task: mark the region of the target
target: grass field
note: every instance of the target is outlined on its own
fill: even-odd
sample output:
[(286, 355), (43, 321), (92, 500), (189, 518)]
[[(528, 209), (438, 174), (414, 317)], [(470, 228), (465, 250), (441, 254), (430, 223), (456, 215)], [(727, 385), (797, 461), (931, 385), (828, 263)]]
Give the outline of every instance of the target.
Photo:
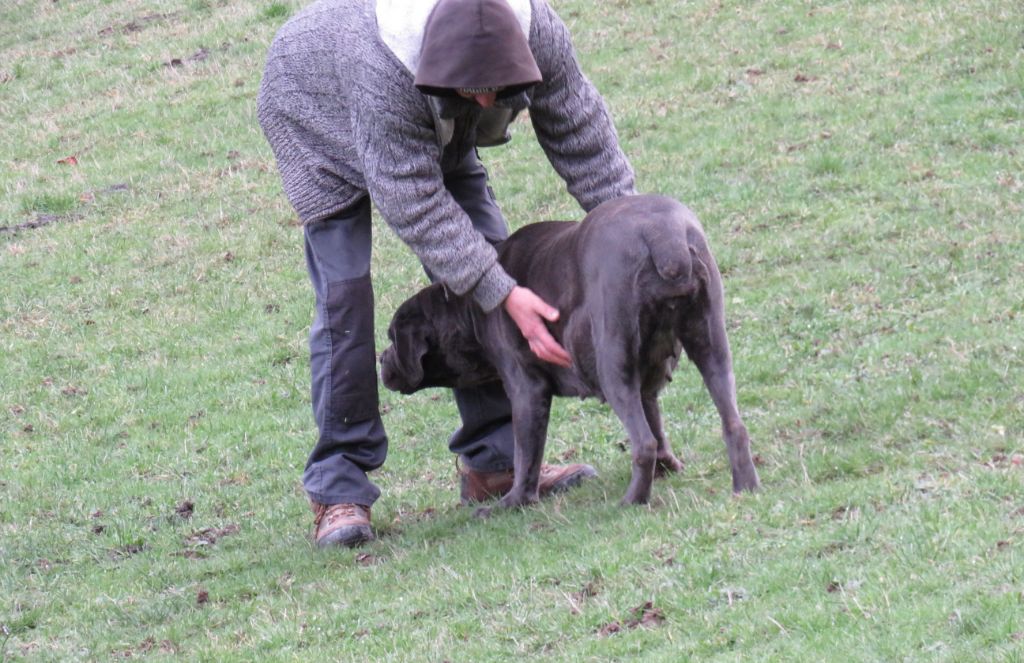
[[(253, 114), (265, 47), (298, 2), (223, 0), (4, 0), (0, 16), (0, 661), (146, 657), (209, 660), (1023, 661), (1024, 653), (1024, 12), (1019, 0), (851, 1), (554, 0), (574, 34), (584, 68), (605, 95), (643, 191), (673, 194), (700, 214), (725, 276), (729, 325), (740, 397), (764, 486), (757, 495), (732, 498), (716, 414), (692, 367), (681, 367), (663, 399), (669, 436), (688, 465), (683, 474), (657, 483), (649, 508), (619, 508), (630, 470), (621, 425), (597, 402), (559, 401), (550, 428), (548, 459), (578, 459), (598, 467), (600, 479), (537, 507), (480, 521), (457, 503), (453, 460), (444, 443), (457, 418), (448, 394), (382, 395), (391, 444), (388, 462), (374, 477), (385, 493), (373, 510), (379, 541), (357, 551), (315, 552), (300, 475), (315, 434), (309, 403), (306, 337), (313, 310), (298, 229)], [(509, 222), (582, 217), (522, 121), (511, 144), (483, 154)], [(413, 256), (379, 223), (374, 256), (380, 350), (390, 313), (425, 281)]]

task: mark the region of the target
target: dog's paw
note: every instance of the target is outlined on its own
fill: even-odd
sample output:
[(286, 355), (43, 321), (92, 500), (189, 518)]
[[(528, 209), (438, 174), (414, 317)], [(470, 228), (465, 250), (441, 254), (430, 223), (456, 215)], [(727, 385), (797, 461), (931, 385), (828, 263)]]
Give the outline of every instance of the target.
[(760, 486), (760, 482), (758, 474), (751, 461), (748, 467), (744, 468), (739, 471), (735, 471), (733, 475), (733, 494), (738, 495), (744, 492), (755, 492), (759, 490)]
[(684, 463), (672, 453), (665, 456), (659, 456), (656, 461), (655, 468), (655, 478), (661, 478), (669, 474), (682, 472), (685, 467)]
[(488, 519), (492, 515), (493, 507), (478, 507), (473, 513), (473, 517), (481, 519)]
[(753, 478), (749, 478), (741, 482), (734, 483), (733, 490), (733, 494), (736, 496), (740, 496), (746, 493), (754, 493), (759, 491), (761, 486), (759, 479), (755, 475)]
[(538, 504), (540, 500), (539, 496), (535, 490), (533, 494), (521, 493), (517, 493), (514, 489), (500, 499), (494, 508), (509, 510), (521, 509)]

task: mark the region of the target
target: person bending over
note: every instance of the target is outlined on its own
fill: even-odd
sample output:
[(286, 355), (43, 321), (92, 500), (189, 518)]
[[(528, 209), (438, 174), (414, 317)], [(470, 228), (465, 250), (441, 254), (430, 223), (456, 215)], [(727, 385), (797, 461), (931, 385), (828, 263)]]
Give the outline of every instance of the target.
[[(559, 313), (531, 291), (518, 285), (499, 265), (493, 245), (508, 236), (508, 225), (497, 205), (476, 149), (507, 143), (511, 121), (527, 108), (538, 140), (549, 161), (585, 212), (610, 199), (635, 193), (633, 169), (622, 151), (606, 104), (580, 68), (566, 27), (545, 0), (318, 0), (287, 20), (270, 45), (257, 102), (258, 120), (275, 155), (285, 193), (304, 226), (305, 256), (317, 306), (310, 332), (312, 403), (319, 434), (302, 478), (315, 515), (315, 538), (318, 546), (357, 545), (373, 538), (370, 509), (381, 493), (366, 475), (385, 462), (387, 439), (379, 410), (370, 266), (372, 201), (387, 224), (420, 260), (429, 277), (460, 295), (470, 295), (485, 313), (501, 307), (512, 317), (538, 358), (566, 366), (571, 360), (544, 325)], [(513, 447), (510, 407), (500, 383), (488, 387), (454, 392), (462, 424), (449, 439), (449, 449), (457, 455), (462, 500), (468, 503), (501, 495), (511, 487)], [(542, 495), (571, 486), (596, 473), (589, 465), (544, 465), (541, 477)]]

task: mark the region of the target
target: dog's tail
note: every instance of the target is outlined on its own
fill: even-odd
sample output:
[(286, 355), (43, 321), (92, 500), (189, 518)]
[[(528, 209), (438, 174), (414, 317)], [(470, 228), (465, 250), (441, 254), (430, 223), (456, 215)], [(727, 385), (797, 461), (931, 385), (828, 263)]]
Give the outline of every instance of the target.
[(658, 222), (649, 222), (644, 224), (641, 229), (642, 236), (648, 248), (656, 270), (661, 278), (670, 283), (689, 282), (692, 272), (692, 258), (685, 225), (673, 222), (675, 219)]

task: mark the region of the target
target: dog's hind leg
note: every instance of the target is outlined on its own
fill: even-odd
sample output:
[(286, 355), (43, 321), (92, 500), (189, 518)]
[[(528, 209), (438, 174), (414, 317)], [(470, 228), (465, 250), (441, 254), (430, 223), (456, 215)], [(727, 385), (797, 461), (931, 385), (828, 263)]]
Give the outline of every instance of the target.
[[(635, 327), (637, 316), (636, 312), (618, 307), (610, 310), (602, 306), (598, 309), (604, 311), (604, 320), (594, 325), (595, 347), (603, 349), (596, 358), (596, 366), (602, 394), (623, 424), (630, 438), (632, 454), (632, 472), (630, 484), (622, 500), (622, 504), (643, 504), (648, 502), (658, 454), (659, 443), (646, 414), (641, 391), (641, 378), (638, 368), (639, 343)], [(623, 302), (625, 298), (609, 298), (609, 302)]]
[(659, 405), (657, 399), (657, 393), (645, 393), (642, 398), (643, 410), (652, 432), (657, 442), (657, 447), (655, 469), (655, 477), (661, 477), (668, 473), (675, 473), (683, 470), (684, 464), (672, 451), (665, 434)]
[(613, 388), (605, 390), (606, 399), (625, 427), (630, 438), (632, 455), (632, 471), (630, 483), (621, 504), (646, 504), (649, 500), (658, 454), (658, 444), (645, 415), (638, 385), (632, 388), (625, 384), (620, 384)]
[(723, 439), (727, 448), (732, 474), (733, 492), (752, 491), (759, 487), (759, 478), (751, 457), (749, 436), (738, 410), (735, 383), (730, 350), (724, 320), (723, 293), (717, 267), (709, 254), (703, 260), (708, 273), (706, 296), (703, 300), (704, 306), (698, 308), (685, 318), (680, 326), (681, 338), (686, 353), (698, 368), (721, 418)]

